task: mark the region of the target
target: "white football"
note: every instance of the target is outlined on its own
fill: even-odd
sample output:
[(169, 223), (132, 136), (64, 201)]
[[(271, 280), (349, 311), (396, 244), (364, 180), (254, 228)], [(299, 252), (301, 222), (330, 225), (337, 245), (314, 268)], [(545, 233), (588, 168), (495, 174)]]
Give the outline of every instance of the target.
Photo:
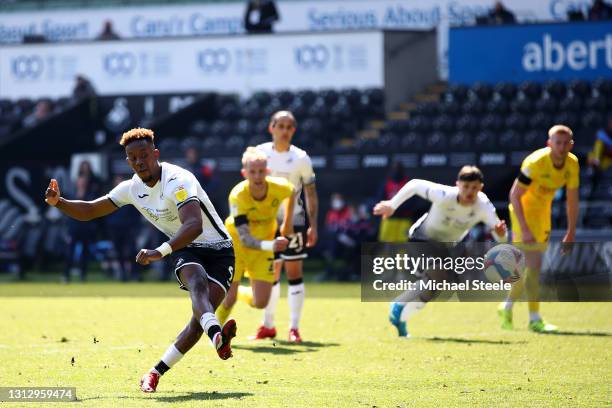
[(490, 249), (485, 255), (484, 260), (484, 273), (488, 280), (495, 283), (502, 281), (511, 283), (517, 281), (521, 278), (525, 265), (525, 257), (523, 251), (509, 244), (500, 244)]

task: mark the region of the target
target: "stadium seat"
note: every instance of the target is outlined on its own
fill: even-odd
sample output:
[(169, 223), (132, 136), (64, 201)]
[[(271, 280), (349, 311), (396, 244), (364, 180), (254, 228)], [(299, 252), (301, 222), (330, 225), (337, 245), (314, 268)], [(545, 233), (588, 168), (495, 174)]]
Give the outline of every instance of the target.
[(554, 116), (553, 122), (559, 124), (563, 124), (570, 127), (572, 129), (577, 129), (580, 123), (578, 116), (576, 113), (569, 111), (563, 111), (565, 112), (560, 112)]
[(1, 116), (7, 113), (12, 113), (14, 110), (14, 105), (10, 100), (6, 99), (0, 99), (0, 116)]
[(592, 111), (605, 112), (608, 105), (608, 102), (605, 95), (600, 94), (596, 95), (586, 98), (584, 102), (584, 109), (588, 111)]
[(539, 129), (543, 127), (549, 126), (553, 121), (552, 115), (544, 112), (537, 112), (528, 118), (529, 128), (534, 129)]
[(377, 150), (384, 152), (390, 152), (395, 151), (398, 149), (400, 142), (401, 137), (397, 134), (392, 132), (385, 132), (376, 140)]
[(221, 120), (217, 120), (212, 123), (210, 130), (210, 135), (217, 136), (226, 137), (232, 133), (233, 133), (234, 129), (233, 123), (230, 121)]
[(366, 105), (370, 107), (382, 107), (384, 104), (384, 91), (379, 88), (369, 88), (364, 91), (362, 98), (362, 102), (364, 98), (367, 102)]
[(223, 138), (219, 136), (208, 136), (203, 139), (201, 143), (201, 151), (204, 155), (216, 152), (222, 148), (223, 144)]
[(322, 96), (318, 96), (316, 100), (308, 110), (308, 116), (318, 118), (325, 118), (331, 113), (326, 105), (325, 101)]
[(465, 85), (455, 84), (448, 87), (446, 94), (446, 99), (455, 100), (453, 101), (461, 102), (466, 101), (468, 93), (468, 89)]
[(515, 84), (508, 82), (499, 82), (494, 87), (494, 93), (493, 98), (495, 99), (497, 97), (506, 101), (510, 101), (514, 99), (517, 93), (517, 87)]
[(518, 89), (519, 89), (518, 96), (517, 94), (517, 99), (524, 98), (534, 101), (540, 98), (542, 91), (541, 85), (535, 82), (529, 81), (525, 81), (520, 84)]
[(591, 95), (591, 85), (588, 81), (580, 80), (573, 80), (568, 84), (568, 89), (573, 96), (577, 96), (583, 99)]
[(578, 95), (567, 95), (559, 104), (559, 109), (565, 111), (570, 111), (577, 112), (581, 110), (584, 102), (582, 96)]
[(604, 116), (600, 113), (596, 111), (592, 111), (586, 113), (582, 118), (581, 122), (583, 127), (589, 129), (601, 128), (604, 124)]
[(532, 114), (534, 107), (534, 101), (531, 99), (524, 96), (521, 96), (514, 100), (510, 104), (510, 110), (513, 112), (517, 112), (525, 114)]
[(239, 155), (243, 152), (246, 147), (246, 142), (245, 138), (239, 135), (235, 135), (229, 137), (225, 139), (224, 144), (224, 148), (227, 152), (231, 152), (237, 155)]
[(400, 147), (402, 151), (411, 152), (418, 152), (422, 151), (423, 145), (423, 137), (418, 133), (414, 132), (410, 132), (403, 136), (400, 141)]
[(462, 106), (462, 111), (464, 114), (468, 114), (475, 115), (482, 114), (485, 110), (485, 104), (480, 100), (467, 100)]
[(262, 119), (261, 119), (256, 122), (255, 121), (254, 132), (257, 135), (268, 135), (269, 120), (266, 118)]
[(316, 118), (311, 117), (311, 118), (306, 119), (301, 123), (300, 128), (300, 132), (303, 132), (313, 137), (318, 138), (323, 130), (323, 126), (322, 121)]
[(459, 102), (454, 100), (450, 100), (452, 101), (445, 101), (440, 104), (439, 105), (439, 112), (442, 114), (451, 116), (455, 116), (459, 114), (461, 109), (461, 106)]
[(498, 143), (501, 151), (511, 151), (520, 150), (522, 146), (520, 133), (514, 130), (506, 130), (499, 136)]
[(543, 87), (543, 91), (545, 96), (552, 98), (559, 99), (565, 97), (567, 91), (565, 83), (561, 81), (557, 80), (550, 80), (545, 83)]
[(460, 131), (451, 135), (448, 139), (448, 147), (451, 152), (456, 152), (472, 151), (471, 144), (471, 133), (464, 131)]
[(523, 147), (526, 149), (535, 149), (543, 147), (546, 145), (547, 136), (546, 133), (539, 130), (531, 130), (526, 132), (523, 137)]
[(430, 102), (422, 102), (417, 105), (414, 111), (415, 115), (420, 116), (426, 116), (430, 117), (436, 115), (438, 112), (438, 104), (437, 104)]
[(410, 119), (408, 125), (408, 130), (413, 132), (424, 133), (430, 131), (432, 128), (432, 123), (430, 119), (425, 117), (417, 116)]
[(272, 97), (269, 104), (263, 107), (263, 116), (267, 117), (271, 117), (271, 115), (280, 110), (284, 110), (288, 108), (287, 107), (283, 105), (279, 99), (275, 97)]
[(449, 136), (445, 133), (438, 131), (432, 133), (427, 137), (425, 138), (424, 143), (424, 151), (429, 152), (436, 152), (445, 151), (447, 148)]
[(210, 126), (209, 122), (203, 120), (200, 120), (193, 122), (189, 128), (189, 133), (198, 136), (202, 137), (203, 136), (207, 136), (210, 132)]
[(258, 91), (260, 92), (257, 92), (252, 95), (252, 99), (257, 103), (259, 107), (264, 107), (270, 103), (272, 99), (272, 95), (268, 92), (262, 91)]
[(236, 103), (232, 102), (229, 102), (222, 105), (219, 110), (219, 116), (218, 114), (219, 119), (226, 120), (236, 120), (241, 117), (241, 112)]
[(237, 134), (245, 136), (250, 136), (254, 133), (254, 129), (255, 129), (254, 123), (247, 119), (241, 119), (237, 122), (235, 131), (236, 130)]
[[(307, 108), (312, 105), (317, 98), (317, 94), (310, 90), (303, 90), (305, 91), (300, 91), (296, 93), (295, 97), (294, 102), (297, 100), (301, 101), (303, 105)], [(344, 95), (344, 92), (342, 92), (342, 95)]]
[(478, 100), (484, 102), (489, 101), (493, 93), (493, 89), (491, 85), (483, 83), (477, 82), (470, 87), (468, 91), (468, 99), (473, 100)]
[(339, 94), (337, 91), (330, 89), (326, 89), (319, 92), (319, 96), (321, 96), (325, 102), (326, 106), (330, 107), (336, 104), (339, 98)]
[(33, 109), (35, 104), (34, 101), (33, 101), (29, 99), (24, 98), (17, 100), (15, 103), (15, 112), (17, 112), (20, 116), (24, 116), (28, 113)]
[(264, 116), (264, 112), (263, 108), (259, 106), (258, 102), (252, 98), (242, 102), (240, 107), (242, 115), (242, 117), (247, 118), (254, 120), (258, 119)]
[(181, 150), (183, 152), (192, 147), (199, 148), (200, 143), (202, 139), (196, 136), (188, 136), (179, 142), (179, 146)]
[(458, 131), (472, 132), (476, 131), (479, 127), (479, 122), (476, 117), (468, 114), (465, 114), (458, 119), (456, 123), (458, 124), (456, 126)]
[(506, 117), (504, 124), (506, 129), (517, 131), (524, 131), (527, 127), (528, 121), (527, 123), (527, 118), (523, 114), (515, 112)]
[(612, 183), (608, 180), (601, 180), (592, 192), (591, 197), (593, 200), (597, 200), (608, 201), (612, 199)]
[(490, 101), (486, 104), (486, 110), (488, 113), (501, 114), (503, 115), (508, 113), (510, 109), (510, 105), (507, 100), (501, 97), (495, 97)]
[(338, 118), (342, 120), (350, 120), (353, 116), (352, 108), (345, 97), (341, 95), (337, 101), (331, 108), (331, 113), (332, 117)]
[(492, 114), (487, 114), (482, 118), (481, 125), (482, 129), (487, 130), (495, 131), (499, 131), (503, 127), (504, 123), (503, 119), (500, 115)]
[(408, 120), (390, 120), (385, 123), (385, 130), (393, 133), (400, 134), (404, 134), (411, 130), (410, 125), (410, 121)]
[(455, 122), (451, 116), (447, 115), (441, 115), (434, 119), (432, 124), (433, 130), (441, 132), (448, 133), (453, 131), (455, 127)]
[(552, 96), (545, 96), (535, 102), (535, 107), (536, 111), (543, 112), (553, 113), (557, 111), (558, 107), (558, 103), (556, 97)]
[(593, 95), (603, 95), (605, 96), (612, 95), (612, 79), (602, 78), (595, 80), (592, 84)]
[(294, 99), (294, 95), (291, 91), (283, 90), (276, 93), (275, 96), (279, 101), (281, 105), (285, 106), (289, 106), (293, 101)]
[(359, 106), (361, 102), (361, 93), (356, 89), (352, 88), (348, 88), (341, 91), (340, 95), (346, 99), (350, 106), (354, 108)]
[(477, 133), (473, 141), (474, 151), (494, 151), (496, 147), (496, 134), (493, 132), (487, 130)]
[(270, 138), (264, 134), (256, 134), (247, 139), (247, 141), (246, 145), (249, 146), (256, 146), (260, 144), (265, 143), (270, 141)]
[(296, 118), (302, 118), (306, 116), (308, 111), (308, 107), (301, 98), (298, 97), (297, 96), (289, 106), (288, 109), (294, 114)]
[(179, 140), (175, 138), (163, 138), (159, 143), (158, 148), (165, 153), (163, 155), (174, 156), (180, 156), (182, 153), (182, 151)]

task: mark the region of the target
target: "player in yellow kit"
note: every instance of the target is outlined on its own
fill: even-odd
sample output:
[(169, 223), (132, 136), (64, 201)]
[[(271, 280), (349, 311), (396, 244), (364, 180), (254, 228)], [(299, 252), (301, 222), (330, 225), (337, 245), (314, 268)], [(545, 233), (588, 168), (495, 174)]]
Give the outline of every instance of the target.
[(568, 244), (574, 242), (578, 212), (579, 165), (577, 157), (570, 152), (573, 146), (573, 132), (568, 126), (555, 125), (548, 132), (547, 147), (534, 151), (523, 161), (519, 175), (515, 181), (510, 192), (510, 213), (513, 242), (525, 251), (526, 259), (526, 268), (523, 279), (513, 286), (505, 303), (501, 304), (498, 310), (504, 329), (512, 329), (512, 305), (520, 296), (524, 285), (526, 289), (529, 308), (529, 330), (541, 333), (556, 331), (556, 326), (544, 322), (539, 313), (539, 278), (543, 255), (550, 237), (551, 225), (551, 208), (554, 195), (559, 188), (566, 187), (567, 207), (567, 231), (562, 242)]
[[(242, 175), (246, 178), (234, 187), (229, 195), (230, 215), (224, 223), (233, 240), (236, 259), (233, 280), (226, 297), (217, 310), (218, 321), (226, 321), (238, 297), (253, 307), (261, 309), (265, 308), (268, 302), (274, 280), (273, 264), (274, 252), (284, 251), (290, 242), (284, 237), (293, 233), (292, 217), (294, 202), (294, 188), (287, 179), (267, 176), (267, 156), (253, 147), (248, 147), (242, 158)], [(276, 216), (281, 205), (285, 205), (284, 219), (280, 229), (282, 235), (275, 239), (275, 233), (278, 227)], [(240, 280), (246, 271), (250, 280), (250, 287), (240, 286)]]

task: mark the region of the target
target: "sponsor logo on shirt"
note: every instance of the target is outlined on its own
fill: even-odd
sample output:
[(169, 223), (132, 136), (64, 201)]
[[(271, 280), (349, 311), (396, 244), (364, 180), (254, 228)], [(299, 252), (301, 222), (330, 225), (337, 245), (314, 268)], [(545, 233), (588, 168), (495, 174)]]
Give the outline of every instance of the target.
[(174, 194), (178, 202), (182, 202), (186, 200), (188, 196), (188, 194), (184, 187), (185, 186), (180, 185), (174, 190)]

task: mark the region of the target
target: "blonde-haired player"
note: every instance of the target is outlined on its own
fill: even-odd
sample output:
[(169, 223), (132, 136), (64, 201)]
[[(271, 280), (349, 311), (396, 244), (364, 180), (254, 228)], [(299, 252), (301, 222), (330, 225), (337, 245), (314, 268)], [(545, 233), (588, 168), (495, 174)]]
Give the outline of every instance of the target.
[[(267, 176), (267, 158), (265, 154), (253, 147), (248, 147), (242, 157), (242, 175), (246, 178), (232, 189), (229, 196), (230, 215), (226, 220), (225, 224), (234, 242), (236, 265), (232, 284), (224, 300), (217, 310), (218, 321), (224, 322), (229, 315), (238, 297), (253, 307), (263, 309), (268, 303), (274, 280), (273, 261), (275, 252), (285, 251), (289, 243), (286, 237), (293, 232), (292, 215), (295, 201), (293, 196), (294, 188), (287, 179)], [(281, 205), (285, 205), (284, 218), (281, 227), (281, 236), (274, 238), (278, 226), (276, 216)], [(250, 287), (240, 286), (240, 280), (246, 271), (250, 279)]]
[(513, 303), (520, 297), (524, 283), (527, 293), (529, 309), (529, 330), (541, 333), (556, 331), (556, 326), (544, 322), (539, 313), (539, 280), (543, 254), (547, 246), (551, 229), (551, 208), (554, 195), (559, 188), (566, 187), (567, 207), (567, 230), (562, 242), (568, 244), (574, 242), (578, 214), (579, 198), (578, 192), (579, 182), (579, 166), (577, 157), (570, 152), (573, 146), (573, 132), (569, 127), (562, 125), (554, 125), (548, 132), (547, 147), (535, 151), (524, 159), (519, 174), (510, 191), (510, 216), (513, 242), (524, 249), (526, 257), (526, 268), (523, 280), (514, 285), (505, 303), (501, 304), (498, 311), (502, 321), (502, 329), (513, 329), (512, 314)]

